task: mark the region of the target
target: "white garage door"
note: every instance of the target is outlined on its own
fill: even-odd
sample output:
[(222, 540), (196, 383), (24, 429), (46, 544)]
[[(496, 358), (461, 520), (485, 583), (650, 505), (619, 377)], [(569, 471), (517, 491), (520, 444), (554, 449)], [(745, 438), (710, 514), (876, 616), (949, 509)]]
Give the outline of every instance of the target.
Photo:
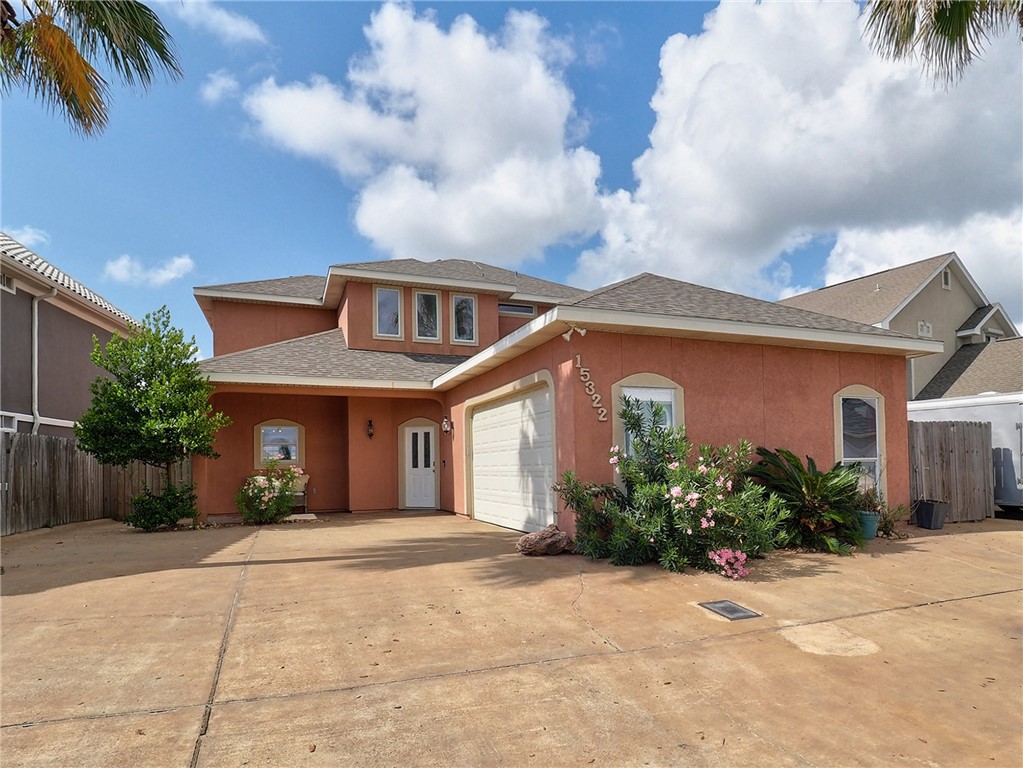
[(472, 416), (472, 458), (473, 514), (476, 519), (520, 531), (537, 531), (554, 522), (554, 497), (551, 487), (554, 482), (554, 454), (550, 388), (546, 386), (519, 396), (477, 409)]

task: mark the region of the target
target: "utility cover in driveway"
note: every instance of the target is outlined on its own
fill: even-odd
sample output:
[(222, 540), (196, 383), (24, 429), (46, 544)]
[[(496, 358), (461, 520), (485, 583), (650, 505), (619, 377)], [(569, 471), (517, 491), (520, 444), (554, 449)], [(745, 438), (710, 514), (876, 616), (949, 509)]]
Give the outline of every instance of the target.
[(730, 620), (731, 621), (761, 616), (762, 615), (728, 600), (716, 601), (701, 603), (699, 605)]

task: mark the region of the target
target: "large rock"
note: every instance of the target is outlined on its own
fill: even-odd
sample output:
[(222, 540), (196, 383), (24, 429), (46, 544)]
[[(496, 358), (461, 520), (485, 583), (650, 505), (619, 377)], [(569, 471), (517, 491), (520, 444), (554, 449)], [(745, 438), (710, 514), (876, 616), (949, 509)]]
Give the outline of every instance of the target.
[(572, 552), (573, 548), (572, 539), (566, 532), (560, 531), (556, 525), (552, 524), (540, 531), (526, 534), (519, 539), (516, 545), (516, 549), (519, 553), (530, 556), (545, 555), (555, 555), (565, 552)]

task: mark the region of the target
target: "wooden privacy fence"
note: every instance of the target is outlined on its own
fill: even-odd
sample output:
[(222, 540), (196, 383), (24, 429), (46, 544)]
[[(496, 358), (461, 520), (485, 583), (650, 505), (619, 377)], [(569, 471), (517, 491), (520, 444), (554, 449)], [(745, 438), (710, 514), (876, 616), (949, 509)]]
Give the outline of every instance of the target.
[[(146, 486), (155, 491), (163, 488), (162, 471), (139, 463), (124, 468), (100, 464), (92, 455), (77, 449), (74, 438), (0, 432), (0, 536), (51, 526), (104, 518), (124, 519), (131, 510), (131, 499)], [(191, 482), (191, 462), (183, 462), (172, 469), (173, 483)]]
[(993, 463), (991, 423), (986, 422), (937, 422), (909, 421), (910, 477), (910, 490), (912, 500), (932, 500), (949, 502), (947, 522), (977, 521), (994, 515)]

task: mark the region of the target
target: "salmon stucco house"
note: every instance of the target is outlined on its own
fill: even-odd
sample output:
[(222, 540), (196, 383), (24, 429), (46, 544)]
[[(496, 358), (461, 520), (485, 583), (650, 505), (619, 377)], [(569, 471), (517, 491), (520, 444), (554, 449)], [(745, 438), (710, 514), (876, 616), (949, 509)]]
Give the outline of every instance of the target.
[(551, 487), (567, 468), (586, 480), (611, 481), (608, 449), (624, 437), (617, 414), (623, 393), (663, 404), (672, 423), (685, 425), (692, 443), (734, 443), (740, 439), (809, 455), (825, 466), (837, 461), (861, 461), (874, 473), (891, 503), (909, 502), (906, 402), (906, 359), (941, 352), (941, 342), (648, 274), (588, 292), (468, 260), (397, 260), (331, 266), (326, 274), (202, 287), (194, 293), (214, 333), (214, 356), (201, 364), (215, 386), (213, 405), (234, 420), (217, 438), (218, 460), (196, 459), (193, 473), (203, 515), (233, 514), (236, 489), (270, 455), (303, 467), (310, 476), (307, 499), (309, 512), (414, 509), (446, 510), (516, 530), (535, 530), (553, 522), (572, 532), (575, 522), (559, 508)]

